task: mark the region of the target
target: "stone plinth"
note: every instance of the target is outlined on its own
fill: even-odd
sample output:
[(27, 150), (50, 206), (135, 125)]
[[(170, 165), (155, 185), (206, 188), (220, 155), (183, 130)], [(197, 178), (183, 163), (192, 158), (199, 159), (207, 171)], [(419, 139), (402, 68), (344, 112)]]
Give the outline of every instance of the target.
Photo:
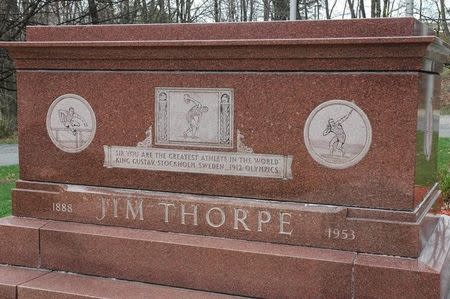
[(73, 185), (19, 181), (13, 193), (13, 211), (16, 216), (77, 222), (192, 234), (308, 246), (411, 257), (419, 256), (437, 222), (433, 217), (426, 217), (427, 210), (440, 192), (432, 193), (422, 205), (412, 212), (403, 211), (375, 210), (337, 206), (310, 205), (287, 202), (271, 202), (253, 199), (181, 194), (162, 192), (117, 189), (100, 187), (82, 187)]
[[(388, 298), (446, 298), (449, 293), (449, 220), (428, 214), (440, 194), (437, 182), (437, 149), (439, 114), (440, 73), (449, 53), (447, 46), (422, 24), (411, 18), (390, 19), (220, 24), (29, 27), (26, 42), (4, 43), (17, 68), (21, 176), (13, 193), (13, 217), (0, 221), (0, 240), (13, 238), (12, 246), (0, 247), (0, 263), (142, 282), (147, 285), (105, 280), (76, 276), (74, 285), (86, 285), (76, 296), (100, 296), (101, 290), (94, 285), (111, 286), (105, 298), (124, 293), (137, 298), (142, 294), (165, 294), (169, 297), (234, 295), (256, 297), (366, 298), (382, 296)], [(75, 290), (66, 284), (69, 275), (52, 272), (17, 288), (18, 296), (62, 296)], [(157, 288), (152, 283), (170, 286)]]
[[(65, 294), (74, 292), (85, 295), (100, 296), (103, 288), (112, 288), (104, 291), (103, 298), (117, 298), (117, 294), (129, 294), (130, 298), (140, 298), (141, 294), (167, 294), (168, 298), (179, 296), (199, 296), (216, 297), (216, 292), (262, 298), (367, 298), (383, 296), (387, 298), (444, 298), (449, 289), (450, 217), (439, 218), (436, 228), (420, 256), (416, 259), (296, 246), (210, 237), (105, 226), (55, 221), (50, 221), (39, 229), (40, 240), (32, 245), (40, 248), (40, 268), (58, 271), (66, 271), (89, 275), (115, 278), (209, 291), (214, 293), (205, 293), (115, 281), (102, 280), (97, 278), (73, 276), (55, 272), (22, 284), (19, 276), (17, 281), (19, 298), (35, 298), (28, 294), (36, 294), (37, 298), (43, 298), (47, 294)], [(41, 275), (47, 272), (26, 271), (27, 275)], [(13, 218), (8, 221), (18, 223), (24, 219)], [(14, 271), (9, 268), (3, 270), (0, 266), (0, 273)], [(0, 277), (0, 292), (3, 283)], [(9, 274), (3, 279), (10, 280)]]

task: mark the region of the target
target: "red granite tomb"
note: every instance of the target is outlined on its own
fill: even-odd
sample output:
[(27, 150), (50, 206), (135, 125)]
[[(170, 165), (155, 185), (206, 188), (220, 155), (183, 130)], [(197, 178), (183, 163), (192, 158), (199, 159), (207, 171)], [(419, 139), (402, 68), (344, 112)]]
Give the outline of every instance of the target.
[[(450, 293), (450, 219), (428, 213), (440, 194), (436, 178), (439, 113), (440, 73), (449, 53), (448, 47), (421, 23), (411, 18), (216, 24), (191, 24), (28, 27), (26, 42), (0, 43), (9, 53), (17, 68), (20, 178), (13, 192), (13, 216), (0, 221), (0, 263), (46, 270), (22, 269), (39, 278), (29, 282), (17, 268), (5, 267), (15, 278), (11, 298), (40, 298), (53, 295), (101, 296), (97, 284), (112, 289), (102, 295), (111, 298), (116, 294), (138, 298), (148, 293), (166, 297), (203, 297), (240, 296), (272, 298), (446, 298)], [(79, 289), (66, 285), (73, 278)], [(73, 272), (78, 276), (50, 271)]]

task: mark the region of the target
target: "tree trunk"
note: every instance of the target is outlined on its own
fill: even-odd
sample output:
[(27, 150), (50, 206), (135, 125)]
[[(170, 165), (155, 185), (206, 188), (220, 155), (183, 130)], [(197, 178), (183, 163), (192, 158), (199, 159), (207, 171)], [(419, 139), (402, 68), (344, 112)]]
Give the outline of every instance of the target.
[(263, 6), (264, 4), (263, 13), (264, 21), (269, 21), (270, 13), (270, 0), (263, 0)]
[(422, 20), (422, 12), (423, 8), (422, 7), (423, 5), (422, 0), (420, 0), (419, 3), (419, 20)]
[(186, 7), (185, 18), (185, 22), (191, 22), (192, 18), (191, 13), (191, 9), (193, 1), (194, 0), (186, 0)]
[(331, 19), (330, 9), (329, 6), (329, 2), (328, 0), (324, 0), (325, 9), (326, 19)]
[(185, 1), (187, 0), (181, 0), (180, 3), (180, 22), (183, 23), (185, 22), (186, 4)]
[(354, 7), (354, 0), (347, 0), (349, 7), (350, 12), (351, 14), (351, 18), (356, 18), (356, 15)]
[(376, 17), (380, 17), (381, 15), (381, 0), (377, 0), (376, 5)]
[(446, 17), (446, 11), (445, 2), (444, 0), (440, 0), (441, 8), (441, 20), (443, 32), (446, 40), (448, 40), (450, 37), (450, 33), (447, 22)]
[[(167, 20), (165, 8), (165, 4), (164, 0), (158, 0), (159, 14), (159, 22), (163, 23), (167, 22)], [(178, 0), (177, 1), (178, 3)]]
[(288, 1), (290, 0), (272, 0), (273, 2), (273, 20), (287, 20), (288, 18), (289, 10), (289, 6)]
[(95, 0), (88, 0), (88, 4), (89, 14), (91, 21), (92, 24), (98, 24), (99, 22), (97, 7)]
[(377, 17), (376, 16), (376, 1), (378, 0), (371, 0), (371, 18)]
[(141, 19), (143, 23), (147, 23), (148, 21), (148, 9), (146, 0), (142, 0), (142, 5), (141, 3), (142, 10), (142, 14)]
[(241, 0), (241, 6), (242, 16), (241, 20), (244, 21), (248, 21), (248, 16), (247, 5), (247, 1), (245, 0)]
[(308, 18), (308, 10), (307, 1), (305, 0), (303, 0), (304, 12), (304, 19), (307, 20)]
[(214, 0), (214, 18), (215, 22), (220, 22), (219, 7), (219, 0)]
[(255, 1), (253, 0), (249, 0), (250, 2), (250, 8), (249, 17), (249, 21), (253, 21), (255, 18), (254, 13), (255, 15)]
[(389, 0), (384, 0), (383, 7), (383, 17), (388, 17), (389, 12), (389, 8), (390, 4), (389, 5)]
[(361, 15), (362, 18), (366, 18), (366, 16), (365, 5), (364, 0), (360, 0), (359, 3), (359, 8)]

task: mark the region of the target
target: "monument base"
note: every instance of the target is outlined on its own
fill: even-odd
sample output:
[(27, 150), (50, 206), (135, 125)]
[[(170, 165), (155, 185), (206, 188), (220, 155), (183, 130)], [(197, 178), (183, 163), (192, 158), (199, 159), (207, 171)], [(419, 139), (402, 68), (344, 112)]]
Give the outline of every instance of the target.
[(437, 185), (425, 196), (421, 204), (411, 211), (404, 211), (317, 204), (295, 203), (288, 201), (273, 202), (247, 198), (214, 196), (103, 187), (19, 180), (13, 192), (13, 216), (132, 228), (156, 231), (179, 233), (293, 245), (416, 258), (420, 255), (438, 221), (433, 217), (427, 217), (428, 211), (440, 195)]
[[(62, 271), (95, 276), (91, 277), (78, 277), (80, 297), (91, 295), (95, 297), (95, 287), (90, 287), (89, 281), (97, 280), (106, 285), (114, 283), (97, 277), (124, 279), (130, 289), (128, 298), (139, 298), (139, 290), (146, 289), (164, 292), (175, 297), (185, 290), (130, 283), (134, 281), (233, 295), (269, 298), (370, 298), (380, 297), (389, 298), (447, 298), (450, 294), (450, 217), (436, 217), (439, 222), (418, 259), (358, 253), (354, 252), (240, 240), (95, 225), (14, 217), (0, 219), (0, 263), (4, 264), (36, 268), (45, 271)], [(52, 272), (39, 272), (21, 269), (38, 278), (22, 285), (19, 277), (24, 277), (23, 282), (30, 280), (23, 274), (17, 274), (17, 281), (9, 284), (17, 285), (18, 298), (28, 298), (35, 293), (37, 299), (53, 292), (61, 294), (72, 292), (65, 284), (67, 274)], [(193, 292), (193, 296), (211, 296), (215, 294)], [(0, 278), (0, 285), (8, 285), (5, 278)], [(120, 280), (112, 289), (122, 287)], [(0, 268), (4, 271), (16, 271), (9, 268)]]
[(203, 298), (207, 299), (232, 298), (231, 296), (207, 292), (134, 282), (83, 275), (68, 273), (54, 272), (46, 270), (40, 270), (10, 266), (0, 265), (0, 298), (4, 299), (55, 298), (117, 298), (183, 298), (192, 299)]

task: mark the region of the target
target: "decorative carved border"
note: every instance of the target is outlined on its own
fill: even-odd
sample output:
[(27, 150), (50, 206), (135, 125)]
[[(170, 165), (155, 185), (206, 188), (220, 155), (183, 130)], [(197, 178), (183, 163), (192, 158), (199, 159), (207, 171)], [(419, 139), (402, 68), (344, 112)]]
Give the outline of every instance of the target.
[[(156, 132), (155, 145), (166, 145), (188, 147), (228, 148), (233, 148), (234, 117), (234, 93), (233, 89), (221, 88), (191, 88), (157, 87), (155, 90), (155, 126)], [(186, 142), (171, 140), (170, 135), (170, 115), (169, 94), (171, 91), (191, 93), (200, 92), (211, 92), (218, 93), (218, 107), (219, 111), (218, 116), (218, 130), (217, 134), (218, 138), (218, 143), (204, 142)]]

